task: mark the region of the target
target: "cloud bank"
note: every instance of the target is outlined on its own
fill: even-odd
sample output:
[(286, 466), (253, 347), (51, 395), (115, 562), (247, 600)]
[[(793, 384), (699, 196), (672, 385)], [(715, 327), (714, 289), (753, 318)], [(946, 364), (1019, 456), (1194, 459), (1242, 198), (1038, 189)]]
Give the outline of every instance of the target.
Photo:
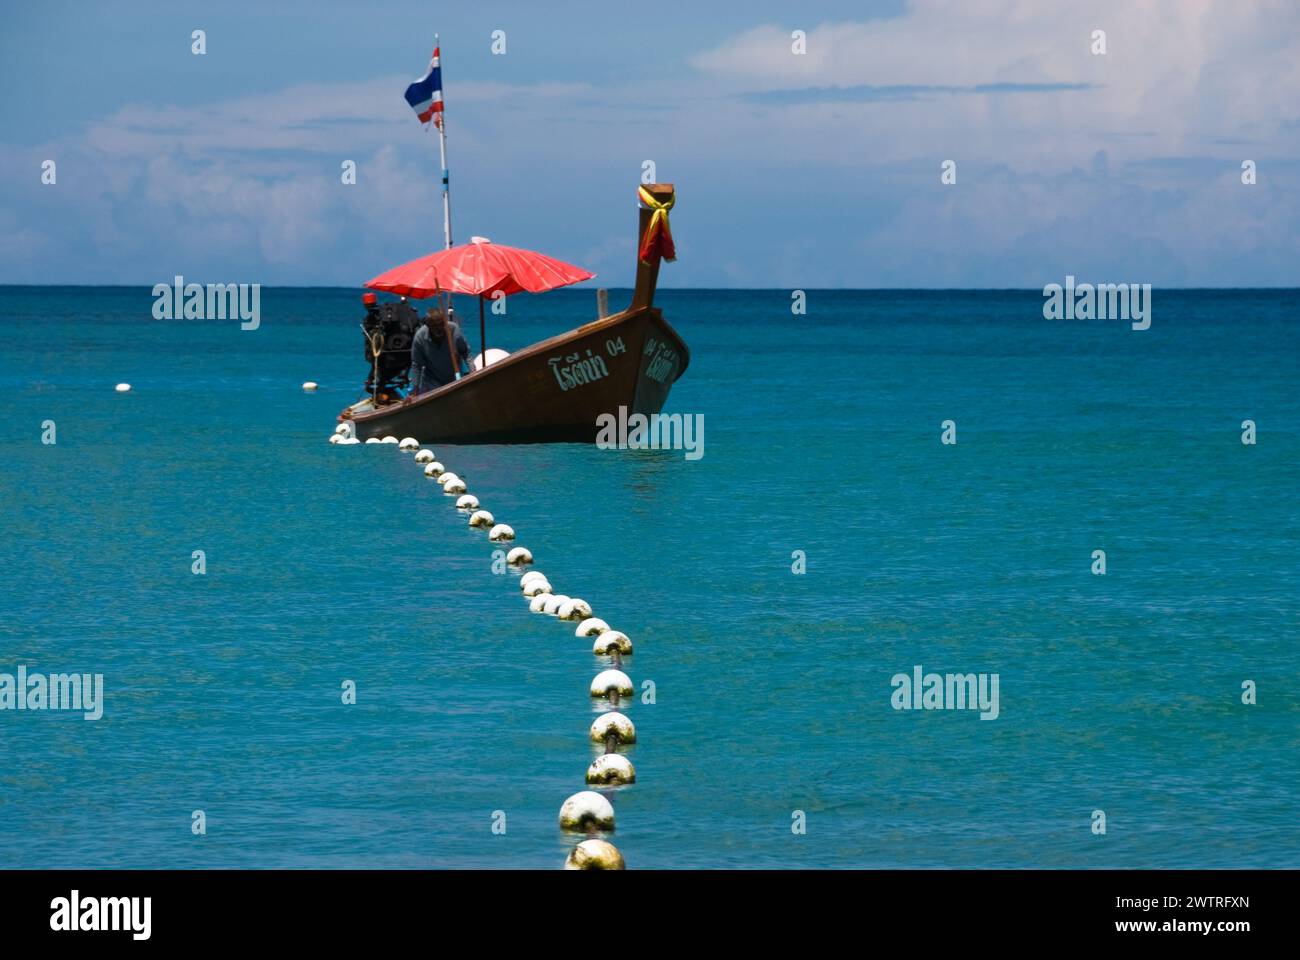
[[(1076, 5), (1013, 0), (914, 0), (896, 17), (859, 22), (756, 24), (710, 45), (685, 32), (668, 34), (656, 48), (674, 69), (643, 80), (633, 65), (616, 85), (446, 81), (454, 213), (460, 240), (476, 232), (585, 264), (611, 286), (631, 282), (634, 188), (645, 159), (680, 189), (674, 221), (681, 257), (661, 277), (668, 286), (1039, 286), (1068, 274), (1161, 285), (1295, 285), (1300, 252), (1300, 4), (1164, 0)], [(410, 78), (385, 72), (363, 83), (310, 82), (195, 106), (134, 103), (45, 143), (25, 143), (20, 130), (6, 130), (0, 154), (0, 282), (154, 283), (180, 273), (195, 280), (349, 285), (438, 245), (436, 143), (417, 124), (399, 94)], [(58, 185), (40, 184), (41, 162), (58, 162)], [(1258, 183), (1240, 183), (1244, 160), (1257, 164)], [(340, 182), (344, 160), (357, 163), (357, 184)], [(956, 184), (941, 184), (941, 163), (956, 163)], [(791, 52), (793, 30), (806, 32), (806, 54)], [(1106, 54), (1092, 53), (1094, 30), (1105, 30)]]

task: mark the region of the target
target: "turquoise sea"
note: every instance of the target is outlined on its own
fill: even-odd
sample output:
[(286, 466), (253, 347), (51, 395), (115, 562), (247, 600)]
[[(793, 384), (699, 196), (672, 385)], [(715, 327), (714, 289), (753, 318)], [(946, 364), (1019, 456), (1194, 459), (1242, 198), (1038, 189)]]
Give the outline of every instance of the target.
[[(657, 300), (693, 351), (667, 409), (705, 417), (704, 458), (688, 462), (680, 451), (604, 451), (583, 445), (435, 447), (563, 592), (581, 596), (637, 645), (626, 667), (634, 682), (654, 681), (655, 703), (634, 702), (636, 784), (614, 792), (617, 844), (631, 867), (1300, 867), (1300, 505), (1300, 290), (1155, 291), (1149, 331), (1118, 321), (1045, 321), (1040, 292), (809, 291), (807, 316), (791, 316), (789, 291), (667, 290)], [(231, 321), (154, 321), (149, 288), (0, 288), (0, 478), (0, 671), (102, 672), (105, 715), (0, 711), (0, 867), (559, 867), (573, 841), (556, 829), (559, 804), (584, 786), (596, 659), (571, 625), (529, 613), (513, 575), (492, 572), (492, 549), (410, 459), (390, 446), (330, 446), (335, 416), (364, 380), (358, 290), (264, 289), (258, 331)], [(999, 674), (1000, 714), (892, 709), (892, 676), (928, 671)], [(512, 350), (595, 316), (591, 290), (512, 299), (507, 317), (490, 318), (489, 343)], [(192, 551), (206, 551), (206, 575), (191, 573)], [(342, 681), (356, 682), (357, 704), (341, 703)], [(946, 419), (956, 421), (957, 444), (939, 442)], [(1246, 419), (1257, 423), (1257, 444), (1240, 441)], [(1106, 551), (1106, 575), (1091, 573), (1096, 549)], [(206, 835), (191, 832), (193, 811), (205, 812)], [(1242, 704), (1243, 682), (1254, 681), (1257, 703)]]

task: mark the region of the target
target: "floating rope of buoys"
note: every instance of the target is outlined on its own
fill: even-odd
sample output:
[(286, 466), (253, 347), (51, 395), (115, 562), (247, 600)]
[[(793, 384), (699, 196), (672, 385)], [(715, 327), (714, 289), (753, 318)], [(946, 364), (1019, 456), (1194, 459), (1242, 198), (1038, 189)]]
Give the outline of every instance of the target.
[[(636, 732), (631, 720), (618, 711), (621, 699), (633, 696), (632, 680), (620, 669), (623, 656), (632, 655), (632, 643), (625, 633), (611, 629), (605, 620), (593, 616), (592, 608), (584, 599), (553, 593), (551, 585), (542, 571), (530, 570), (522, 574), (518, 583), (531, 611), (579, 622), (574, 636), (593, 637), (593, 654), (610, 656), (614, 667), (599, 672), (590, 685), (590, 697), (606, 700), (611, 709), (592, 722), (588, 736), (593, 743), (603, 744), (606, 751), (589, 765), (584, 778), (588, 784), (615, 787), (636, 783), (636, 772), (630, 760), (616, 751), (619, 746), (636, 743)], [(399, 441), (390, 436), (382, 439), (368, 438), (367, 443), (397, 443), (402, 450), (416, 450), (415, 463), (423, 464), (425, 476), (438, 480), (446, 494), (457, 495), (456, 508), (469, 512), (468, 525), (478, 528), (488, 527), (490, 542), (514, 541), (515, 531), (507, 524), (497, 524), (491, 512), (480, 508), (478, 497), (468, 494), (464, 480), (435, 460), (432, 450), (420, 449), (413, 437)], [(570, 796), (560, 808), (560, 827), (565, 830), (593, 833), (614, 828), (614, 808), (607, 798), (589, 789)], [(566, 858), (565, 869), (626, 869), (623, 857), (615, 846), (594, 836), (575, 845)], [(516, 565), (533, 563), (533, 553), (525, 547), (515, 546), (506, 554), (506, 563)], [(342, 436), (350, 424), (342, 424), (330, 441), (339, 443), (358, 442), (355, 438)]]
[(589, 839), (581, 842), (569, 853), (565, 863), (565, 870), (625, 870), (623, 857), (616, 847), (606, 841), (597, 839)]
[(613, 807), (607, 799), (598, 792), (587, 790), (570, 796), (561, 806), (559, 820), (562, 829), (583, 831), (594, 830), (607, 830), (611, 831), (615, 829), (615, 819)]

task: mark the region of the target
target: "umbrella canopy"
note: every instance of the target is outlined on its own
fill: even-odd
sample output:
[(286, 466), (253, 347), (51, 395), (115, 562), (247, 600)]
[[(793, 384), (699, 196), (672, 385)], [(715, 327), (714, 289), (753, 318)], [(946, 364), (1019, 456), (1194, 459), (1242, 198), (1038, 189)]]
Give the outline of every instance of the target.
[(498, 292), (510, 295), (521, 292), (539, 293), (590, 279), (596, 275), (583, 269), (536, 252), (493, 243), (485, 238), (474, 237), (471, 243), (430, 254), (389, 270), (367, 282), (364, 287), (419, 299), (433, 296), (438, 291), (489, 297)]

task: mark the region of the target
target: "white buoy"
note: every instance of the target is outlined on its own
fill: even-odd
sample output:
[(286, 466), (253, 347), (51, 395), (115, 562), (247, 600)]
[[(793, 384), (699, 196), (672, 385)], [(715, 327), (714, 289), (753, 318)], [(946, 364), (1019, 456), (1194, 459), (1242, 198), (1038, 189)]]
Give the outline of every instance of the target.
[(619, 744), (630, 744), (636, 742), (636, 734), (634, 725), (630, 719), (620, 712), (610, 711), (599, 716), (592, 724), (590, 730), (590, 740), (594, 743), (603, 744), (612, 732), (617, 739)]
[(318, 387), (318, 383), (311, 381), (307, 381), (302, 384), (302, 390), (308, 392), (315, 391)]
[(115, 391), (121, 393), (129, 392), (132, 389), (130, 383), (118, 383), (115, 388)]
[(544, 605), (552, 597), (549, 592), (542, 592), (532, 597), (529, 606), (530, 611), (539, 614), (544, 612)]
[(530, 581), (523, 586), (522, 591), (525, 597), (536, 597), (540, 595), (551, 595), (551, 585), (544, 579), (536, 579)]
[(530, 580), (539, 579), (545, 580), (546, 578), (544, 574), (538, 570), (533, 569), (523, 574), (520, 578), (520, 588), (524, 587)]
[(353, 436), (346, 436), (339, 440), (339, 445), (352, 445), (361, 443), (362, 442)]
[(560, 595), (556, 594), (551, 596), (544, 607), (543, 612), (551, 616), (556, 616), (561, 605), (571, 599), (565, 595)]
[(603, 619), (592, 617), (588, 617), (579, 624), (575, 631), (575, 636), (580, 637), (594, 636), (609, 630), (609, 626)]
[(445, 485), (446, 484), (451, 482), (460, 480), (459, 476), (453, 472), (445, 471), (438, 477), (439, 482)]
[(590, 784), (626, 784), (635, 782), (636, 778), (634, 767), (625, 756), (615, 753), (609, 753), (597, 757), (588, 768), (586, 775), (586, 782)]
[(494, 541), (507, 541), (515, 539), (515, 533), (512, 527), (507, 524), (496, 524), (489, 532), (489, 540)]
[(562, 829), (584, 831), (590, 829), (615, 830), (615, 819), (613, 806), (606, 798), (597, 792), (588, 790), (577, 793), (567, 798), (560, 809), (559, 820)]
[(481, 370), (484, 366), (493, 364), (508, 357), (509, 353), (507, 351), (497, 348), (489, 348), (485, 354), (481, 353), (473, 358), (472, 363), (474, 370)]
[(623, 672), (614, 668), (600, 672), (592, 681), (590, 687), (591, 697), (607, 697), (614, 690), (622, 696), (631, 696), (633, 692), (632, 680)]
[(477, 510), (479, 507), (479, 501), (477, 497), (471, 494), (464, 494), (457, 499), (456, 508), (463, 510)]
[(531, 563), (533, 562), (533, 554), (525, 547), (519, 546), (511, 549), (508, 553), (506, 558), (507, 564), (515, 566)]
[(624, 655), (631, 655), (633, 651), (633, 646), (629, 638), (620, 631), (610, 630), (596, 636), (593, 645), (593, 653), (599, 655), (605, 655), (615, 651)]
[(419, 441), (411, 437), (405, 437), (399, 441), (399, 450), (406, 451), (419, 450)]
[(468, 522), (471, 527), (492, 527), (495, 523), (493, 515), (488, 511), (479, 509), (470, 515)]
[(353, 425), (349, 422), (341, 422), (337, 424), (334, 433), (340, 435), (347, 435), (349, 436), (353, 434)]
[(444, 493), (448, 495), (458, 495), (466, 493), (467, 488), (464, 482), (458, 478), (443, 484)]
[(329, 438), (328, 437), (328, 442), (332, 444), (338, 444), (345, 438), (341, 435), (336, 433), (337, 434), (331, 434)]
[(442, 464), (436, 461), (426, 464), (424, 471), (425, 476), (435, 479), (439, 479), (444, 473), (444, 468)]
[(577, 620), (581, 621), (592, 617), (592, 609), (586, 601), (579, 598), (573, 598), (556, 612), (559, 619), (571, 621)]
[(435, 455), (431, 450), (425, 449), (421, 449), (415, 454), (414, 461), (417, 463), (430, 463), (435, 461)]
[(377, 444), (381, 443), (381, 439), (374, 437), (370, 437), (363, 441), (367, 444)]
[(382, 438), (382, 443), (387, 444), (399, 444), (399, 440), (395, 437), (390, 435)]
[(581, 842), (571, 851), (566, 859), (564, 869), (569, 870), (625, 870), (625, 864), (621, 854), (616, 847), (606, 841), (595, 839), (589, 839)]

